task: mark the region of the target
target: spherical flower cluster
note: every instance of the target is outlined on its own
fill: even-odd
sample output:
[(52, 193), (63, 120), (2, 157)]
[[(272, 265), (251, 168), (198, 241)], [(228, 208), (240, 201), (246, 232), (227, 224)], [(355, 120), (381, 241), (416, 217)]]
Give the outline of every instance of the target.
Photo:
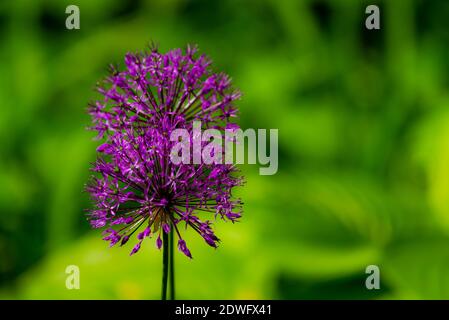
[(162, 55), (156, 48), (151, 48), (149, 52), (126, 55), (124, 72), (112, 66), (110, 75), (97, 88), (104, 98), (89, 105), (89, 111), (93, 121), (92, 129), (98, 132), (98, 138), (104, 141), (97, 149), (98, 157), (92, 169), (94, 173), (86, 188), (96, 204), (87, 216), (94, 228), (105, 228), (104, 237), (112, 246), (118, 243), (123, 246), (136, 234), (132, 254), (137, 252), (145, 238), (155, 237), (158, 249), (162, 246), (161, 232), (169, 233), (172, 228), (177, 233), (179, 250), (191, 259), (191, 254), (180, 232), (182, 226), (193, 228), (211, 247), (216, 247), (219, 240), (212, 230), (212, 222), (218, 218), (234, 222), (241, 216), (242, 202), (232, 196), (232, 189), (242, 184), (243, 179), (233, 164), (175, 164), (169, 160), (174, 142), (169, 139), (173, 130), (181, 128), (191, 130), (193, 121), (201, 121), (203, 127), (223, 130), (231, 124), (230, 120), (237, 115), (233, 102), (240, 97), (239, 92), (233, 89), (228, 75), (211, 73), (209, 60), (203, 55), (197, 56), (195, 48), (188, 47), (184, 53), (179, 48)]

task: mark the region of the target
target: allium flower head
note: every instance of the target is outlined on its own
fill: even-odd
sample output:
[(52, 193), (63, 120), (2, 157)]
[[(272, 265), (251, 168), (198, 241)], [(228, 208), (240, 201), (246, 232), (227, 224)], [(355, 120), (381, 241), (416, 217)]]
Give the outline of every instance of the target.
[(185, 54), (179, 49), (163, 54), (153, 47), (149, 52), (126, 55), (124, 72), (112, 66), (110, 75), (99, 86), (98, 90), (105, 98), (90, 104), (89, 112), (93, 120), (92, 129), (98, 132), (98, 138), (105, 142), (96, 149), (99, 155), (93, 167), (94, 174), (87, 188), (95, 203), (94, 209), (90, 210), (88, 217), (92, 226), (96, 228), (106, 227), (103, 238), (113, 244), (123, 245), (132, 239), (135, 245), (130, 254), (139, 251), (143, 239), (153, 237), (159, 249), (162, 245), (161, 232), (169, 233), (173, 227), (178, 237), (178, 249), (191, 258), (191, 254), (182, 236), (182, 227), (194, 229), (211, 247), (216, 247), (219, 240), (212, 230), (212, 222), (218, 218), (235, 222), (241, 215), (241, 200), (232, 198), (231, 190), (243, 183), (234, 164), (175, 164), (170, 161), (170, 153), (174, 142), (170, 141), (170, 135), (173, 130), (181, 128), (191, 131), (193, 121), (201, 121), (203, 128), (212, 128), (223, 130), (229, 126), (236, 127), (229, 121), (237, 114), (232, 102), (241, 96), (232, 86), (228, 75), (211, 73), (209, 60), (204, 56), (197, 56), (195, 48), (188, 47)]

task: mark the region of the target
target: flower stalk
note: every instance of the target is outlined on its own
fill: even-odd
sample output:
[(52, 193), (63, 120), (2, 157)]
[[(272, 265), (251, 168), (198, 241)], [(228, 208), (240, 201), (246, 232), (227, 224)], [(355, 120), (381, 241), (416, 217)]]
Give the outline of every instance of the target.
[(162, 231), (163, 235), (163, 261), (162, 266), (163, 264), (162, 283), (162, 288), (161, 299), (163, 300), (167, 300), (167, 290), (168, 278), (169, 258), (169, 247), (168, 234)]
[(170, 293), (170, 300), (175, 300), (175, 288), (174, 267), (174, 227), (173, 224), (169, 234), (169, 251), (170, 249), (169, 256), (169, 273)]

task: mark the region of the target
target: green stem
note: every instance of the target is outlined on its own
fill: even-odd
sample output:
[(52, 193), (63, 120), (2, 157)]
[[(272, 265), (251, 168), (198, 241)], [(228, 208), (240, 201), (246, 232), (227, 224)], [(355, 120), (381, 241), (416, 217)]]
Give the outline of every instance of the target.
[(168, 276), (169, 254), (168, 250), (169, 246), (168, 234), (167, 234), (163, 231), (162, 230), (163, 238), (163, 267), (162, 284), (162, 288), (161, 299), (163, 300), (167, 300), (167, 286)]
[(169, 275), (170, 281), (169, 279), (170, 285), (170, 298), (171, 300), (175, 300), (175, 288), (174, 269), (174, 227), (172, 224), (170, 234), (170, 241), (169, 239), (170, 245), (170, 254), (169, 261), (170, 259), (169, 268), (170, 268)]

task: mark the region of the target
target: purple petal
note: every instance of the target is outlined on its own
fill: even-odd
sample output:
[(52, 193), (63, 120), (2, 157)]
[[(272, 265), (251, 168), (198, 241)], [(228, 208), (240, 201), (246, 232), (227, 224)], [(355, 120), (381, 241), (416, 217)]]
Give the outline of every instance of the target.
[(181, 239), (179, 240), (178, 241), (178, 249), (184, 253), (187, 257), (192, 258), (191, 254), (189, 250), (186, 245), (185, 241)]
[(140, 250), (141, 244), (141, 242), (139, 242), (139, 244), (138, 242), (132, 250), (130, 254), (130, 256), (136, 253)]
[(162, 241), (160, 237), (160, 235), (159, 235), (156, 241), (156, 245), (158, 249), (161, 249), (162, 245)]

